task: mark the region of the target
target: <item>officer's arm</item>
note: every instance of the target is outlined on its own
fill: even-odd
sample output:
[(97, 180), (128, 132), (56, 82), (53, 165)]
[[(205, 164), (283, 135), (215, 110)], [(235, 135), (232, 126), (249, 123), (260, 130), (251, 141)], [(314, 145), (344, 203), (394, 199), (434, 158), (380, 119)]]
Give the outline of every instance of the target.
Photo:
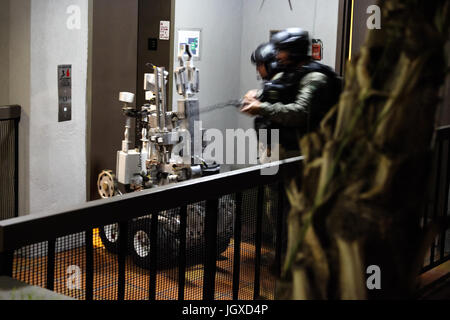
[(308, 113), (311, 108), (316, 95), (321, 89), (327, 85), (327, 78), (323, 73), (314, 72), (305, 76), (301, 82), (299, 91), (295, 102), (290, 104), (274, 103), (276, 104), (264, 103), (260, 104), (260, 114), (265, 117), (275, 122), (288, 126), (294, 126), (299, 127), (307, 125), (308, 117)]

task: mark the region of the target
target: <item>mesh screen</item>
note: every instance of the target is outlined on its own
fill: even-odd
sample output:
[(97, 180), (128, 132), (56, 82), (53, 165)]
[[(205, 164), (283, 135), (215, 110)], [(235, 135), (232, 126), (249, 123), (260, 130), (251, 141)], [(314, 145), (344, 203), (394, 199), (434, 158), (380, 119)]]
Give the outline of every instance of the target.
[(219, 199), (219, 205), (217, 227), (217, 257), (215, 283), (215, 300), (232, 300), (233, 263), (234, 253), (233, 229), (236, 207), (236, 200), (234, 195), (229, 195)]
[(205, 223), (204, 219), (206, 212), (206, 202), (195, 203), (191, 208), (188, 207), (186, 238), (186, 262), (187, 264), (185, 276), (185, 288), (184, 295), (186, 300), (201, 300), (203, 296), (203, 282), (204, 272), (203, 263), (206, 257), (206, 247), (203, 238)]
[[(86, 299), (86, 285), (87, 273), (92, 272), (93, 300), (117, 300), (119, 291), (119, 243), (123, 234), (118, 223), (94, 228), (92, 242), (92, 270), (87, 270), (86, 233), (81, 233), (56, 239), (54, 243), (54, 255), (48, 255), (49, 243), (45, 242), (28, 246), (16, 251), (13, 263), (13, 277), (34, 286), (47, 287), (47, 274), (49, 257), (54, 257), (53, 289), (58, 293), (81, 300)], [(155, 284), (155, 300), (177, 300), (179, 295), (180, 234), (181, 208), (158, 212), (156, 263), (156, 279), (151, 276), (152, 220), (154, 215), (150, 214), (128, 221), (127, 244), (127, 255), (125, 259), (125, 300), (149, 300), (151, 284)], [(206, 201), (187, 206), (186, 251), (186, 265), (184, 295), (184, 300), (202, 300), (203, 294), (204, 264), (206, 260), (205, 218)], [(234, 235), (233, 231), (236, 209), (236, 195), (228, 195), (219, 199), (217, 214), (217, 254), (215, 284), (215, 300), (232, 300), (234, 245)], [(244, 193), (242, 199), (242, 232), (239, 299), (252, 301), (255, 279), (255, 260), (256, 216), (258, 197), (256, 188)], [(262, 299), (273, 299), (276, 277), (272, 274), (275, 256), (275, 229), (278, 204), (277, 190), (275, 186), (267, 186), (264, 190), (262, 225), (261, 275), (260, 281)]]
[(13, 277), (28, 284), (46, 288), (47, 252), (48, 243), (45, 242), (37, 244), (27, 246), (15, 252), (13, 263)]
[(15, 164), (15, 121), (0, 121), (0, 199), (0, 221), (15, 217), (15, 192), (14, 188)]
[(54, 288), (55, 292), (81, 300), (85, 298), (85, 278), (86, 274), (85, 257), (85, 233), (80, 233), (60, 238), (57, 239), (55, 245), (55, 257), (54, 280)]
[(264, 188), (264, 199), (262, 231), (262, 244), (261, 267), (261, 290), (260, 294), (262, 298), (269, 300), (274, 299), (275, 283), (276, 279), (274, 265), (275, 267), (275, 250), (277, 238), (276, 237), (276, 233), (278, 213), (278, 205), (279, 197), (277, 184), (273, 185), (269, 185)]
[(118, 262), (119, 240), (121, 235), (118, 223), (104, 226), (94, 231), (94, 238), (93, 236), (94, 247), (93, 266), (94, 269), (93, 278), (94, 285), (93, 300), (116, 300), (118, 296)]
[(258, 189), (256, 188), (247, 191), (243, 193), (242, 213), (241, 250), (240, 285), (239, 300), (253, 300), (254, 280), (254, 263), (255, 253), (256, 217), (257, 200)]
[[(443, 141), (438, 141), (435, 147), (435, 151), (432, 166), (430, 181), (430, 185), (427, 191), (427, 201), (423, 216), (421, 218), (420, 225), (423, 228), (435, 222), (442, 217), (448, 216), (450, 212), (450, 208), (449, 204), (450, 200), (450, 194), (445, 192), (448, 187), (448, 182), (446, 178), (449, 174), (448, 170), (449, 170), (450, 141), (445, 140)], [(431, 244), (425, 257), (423, 267), (428, 267), (434, 264), (438, 264), (444, 261), (450, 253), (450, 230), (436, 236)]]

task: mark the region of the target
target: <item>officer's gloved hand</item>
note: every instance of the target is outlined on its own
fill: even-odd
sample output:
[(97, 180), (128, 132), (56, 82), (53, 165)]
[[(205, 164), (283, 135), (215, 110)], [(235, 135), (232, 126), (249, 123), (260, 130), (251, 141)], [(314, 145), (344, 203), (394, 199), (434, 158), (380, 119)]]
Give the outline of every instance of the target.
[(244, 97), (244, 101), (252, 102), (257, 99), (258, 91), (259, 90), (256, 89), (248, 91), (246, 95)]
[(241, 110), (242, 113), (245, 113), (249, 115), (255, 116), (260, 114), (261, 108), (260, 109), (261, 102), (258, 100), (254, 99), (253, 101), (247, 104), (244, 104)]

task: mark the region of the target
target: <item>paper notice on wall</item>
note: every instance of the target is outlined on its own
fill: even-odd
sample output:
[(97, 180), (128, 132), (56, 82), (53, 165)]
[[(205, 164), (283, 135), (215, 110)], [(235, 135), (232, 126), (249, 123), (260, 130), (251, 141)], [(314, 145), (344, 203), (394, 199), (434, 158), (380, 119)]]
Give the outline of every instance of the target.
[(170, 21), (160, 21), (160, 40), (170, 40)]
[(186, 29), (184, 30), (178, 30), (178, 48), (181, 48), (182, 45), (184, 45), (188, 44), (194, 57), (198, 60), (200, 60), (200, 52), (201, 30), (199, 29)]

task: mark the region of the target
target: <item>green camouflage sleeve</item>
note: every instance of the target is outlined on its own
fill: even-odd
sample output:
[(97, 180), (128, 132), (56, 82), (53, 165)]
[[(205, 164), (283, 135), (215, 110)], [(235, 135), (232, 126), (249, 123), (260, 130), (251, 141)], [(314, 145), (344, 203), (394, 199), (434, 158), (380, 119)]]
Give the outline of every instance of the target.
[(323, 74), (318, 72), (314, 72), (307, 75), (302, 79), (296, 101), (290, 104), (274, 103), (276, 104), (264, 103), (261, 104), (261, 115), (275, 122), (288, 126), (302, 127), (307, 125), (308, 114), (308, 110), (311, 110), (311, 105), (314, 99), (314, 95), (322, 88), (327, 85), (327, 77)]

